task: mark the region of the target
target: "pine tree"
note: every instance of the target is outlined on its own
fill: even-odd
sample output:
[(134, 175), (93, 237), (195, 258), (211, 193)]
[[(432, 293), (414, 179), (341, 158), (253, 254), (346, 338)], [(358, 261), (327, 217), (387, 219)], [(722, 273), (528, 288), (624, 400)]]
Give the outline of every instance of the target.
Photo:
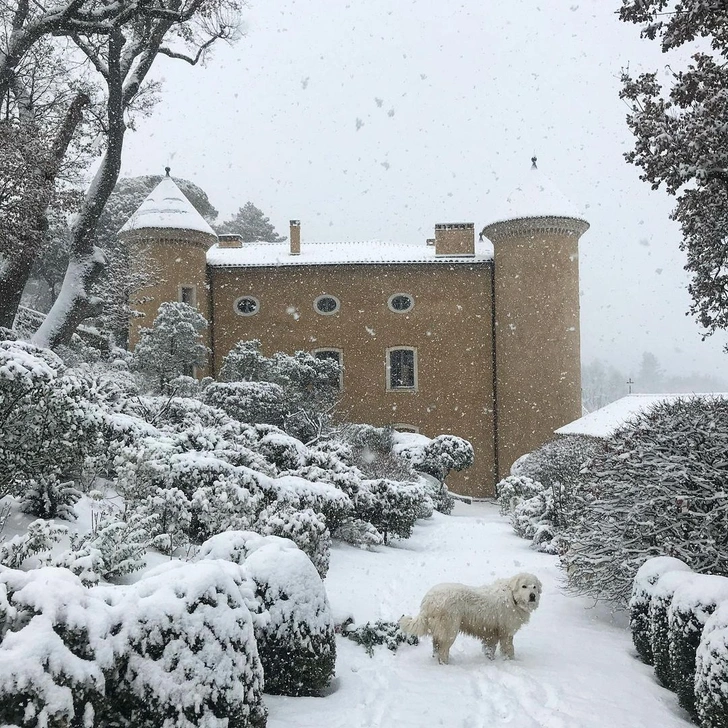
[(217, 232), (223, 234), (240, 234), (244, 242), (282, 242), (287, 239), (277, 234), (268, 217), (264, 216), (262, 211), (249, 201), (229, 220), (216, 227)]
[(137, 369), (154, 377), (161, 392), (166, 389), (171, 379), (180, 375), (190, 375), (194, 367), (205, 367), (209, 350), (200, 340), (201, 333), (206, 330), (208, 324), (204, 317), (194, 308), (182, 302), (165, 302), (160, 307), (151, 329), (141, 329), (140, 340), (134, 352), (134, 361)]

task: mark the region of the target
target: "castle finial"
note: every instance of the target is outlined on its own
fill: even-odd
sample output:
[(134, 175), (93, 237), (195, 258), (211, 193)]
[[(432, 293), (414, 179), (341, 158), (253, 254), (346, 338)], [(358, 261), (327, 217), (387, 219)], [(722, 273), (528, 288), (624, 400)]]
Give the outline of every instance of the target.
[(170, 176), (170, 174), (171, 168), (168, 166), (165, 167), (166, 176)]
[(531, 159), (532, 165), (531, 169), (537, 169), (537, 157), (534, 155)]

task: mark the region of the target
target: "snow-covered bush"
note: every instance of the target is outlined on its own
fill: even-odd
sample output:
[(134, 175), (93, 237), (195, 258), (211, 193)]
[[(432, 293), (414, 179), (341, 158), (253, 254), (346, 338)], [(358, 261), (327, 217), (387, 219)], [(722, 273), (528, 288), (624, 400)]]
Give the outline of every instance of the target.
[(330, 534), (323, 516), (309, 508), (298, 510), (277, 501), (262, 511), (258, 516), (253, 529), (263, 535), (272, 535), (290, 539), (309, 557), (322, 579), (326, 576), (329, 566), (331, 542)]
[(104, 514), (94, 521), (92, 531), (84, 534), (71, 534), (71, 548), (54, 557), (52, 565), (67, 568), (79, 577), (84, 585), (97, 584), (101, 579), (108, 580), (143, 569), (146, 563), (146, 554), (157, 526), (158, 517), (156, 513), (146, 516), (130, 512), (126, 520), (122, 520), (116, 515)]
[(89, 398), (89, 388), (84, 379), (67, 374), (62, 361), (52, 352), (21, 341), (0, 341), (0, 411), (4, 412), (0, 425), (0, 497), (9, 493), (21, 495), (29, 479), (40, 475), (68, 480), (79, 478), (85, 459), (102, 447), (101, 434), (102, 412)]
[(518, 502), (511, 514), (510, 520), (515, 533), (523, 538), (531, 540), (534, 548), (545, 553), (558, 553), (561, 546), (554, 523), (554, 503), (551, 489), (544, 489), (532, 497)]
[(412, 462), (415, 469), (429, 474), (443, 482), (452, 470), (461, 471), (471, 466), (474, 460), (474, 452), (470, 442), (457, 436), (445, 434), (435, 437), (423, 450), (420, 458)]
[(134, 367), (149, 377), (159, 391), (166, 391), (171, 380), (178, 376), (191, 374), (194, 367), (205, 367), (210, 350), (201, 342), (201, 336), (209, 324), (196, 308), (181, 302), (164, 302), (160, 306), (152, 327), (139, 330), (140, 338), (134, 350)]
[(258, 617), (255, 623), (258, 648), (264, 671), (266, 693), (290, 695), (316, 695), (326, 688), (334, 674), (335, 660), (335, 640), (333, 620), (322, 580), (308, 557), (289, 540), (271, 536), (263, 537), (253, 532), (228, 532), (211, 538), (202, 545), (197, 559), (226, 559), (242, 565), (244, 571), (257, 585), (256, 593)]
[(673, 674), (670, 659), (669, 646), (670, 642), (668, 612), (675, 592), (679, 587), (697, 576), (692, 572), (680, 571), (668, 571), (658, 578), (654, 585), (648, 611), (650, 642), (655, 675), (666, 688), (674, 689)]
[(287, 406), (283, 389), (280, 385), (270, 382), (258, 382), (242, 381), (240, 382), (215, 382), (208, 385), (202, 393), (202, 399), (207, 404), (225, 411), (230, 417), (241, 422), (255, 424), (261, 423), (275, 425), (280, 427), (284, 425)]
[(540, 482), (534, 481), (531, 477), (516, 475), (510, 475), (497, 483), (496, 488), (496, 497), (498, 501), (501, 515), (510, 515), (515, 509), (518, 504), (525, 500), (532, 498), (542, 492), (543, 488)]
[(303, 465), (305, 453), (305, 446), (298, 440), (275, 428), (268, 428), (258, 427), (261, 436), (258, 442), (257, 449), (268, 461), (274, 464), (279, 471), (287, 471), (294, 470)]
[(45, 519), (58, 518), (62, 520), (73, 521), (77, 517), (73, 507), (81, 497), (81, 492), (73, 486), (71, 481), (62, 483), (56, 474), (40, 475), (37, 479), (32, 477), (27, 480), (20, 501), (20, 511)]
[(67, 570), (47, 567), (26, 572), (0, 568), (0, 725), (64, 728), (71, 726), (97, 726), (96, 716), (103, 711), (105, 696), (104, 667), (113, 662), (113, 647), (107, 646), (102, 654), (98, 649), (98, 632), (106, 616), (104, 606)]
[(421, 506), (420, 501), (425, 495), (419, 486), (382, 479), (363, 481), (361, 489), (353, 499), (355, 516), (372, 524), (383, 535), (385, 545), (391, 537), (410, 538), (415, 523), (419, 516)]
[(390, 427), (377, 428), (371, 425), (356, 423), (339, 427), (335, 433), (336, 438), (346, 443), (349, 462), (361, 471), (366, 479), (386, 479), (396, 481), (408, 481), (414, 479), (409, 455), (404, 453), (400, 454), (396, 448), (398, 433)]
[(356, 546), (367, 548), (371, 548), (384, 544), (384, 537), (372, 524), (357, 518), (348, 517), (340, 524), (333, 534), (335, 538)]
[(605, 442), (603, 451), (593, 456), (583, 469), (582, 505), (577, 519), (567, 527), (565, 536), (570, 546), (563, 559), (574, 591), (626, 606), (636, 569), (650, 556), (667, 555), (681, 559), (696, 571), (721, 575), (728, 574), (728, 550), (724, 547), (728, 533), (728, 499), (719, 496), (725, 492), (725, 453), (728, 449), (728, 400), (696, 398), (660, 404), (634, 420)]
[(151, 527), (149, 544), (162, 552), (170, 556), (189, 543), (192, 529), (192, 504), (183, 491), (178, 488), (158, 488), (143, 501), (134, 506), (134, 512), (136, 516), (150, 523)]
[(722, 603), (706, 622), (696, 656), (696, 664), (694, 690), (695, 694), (695, 707), (701, 728), (728, 728), (728, 674), (728, 601)]
[(690, 571), (689, 567), (681, 560), (670, 557), (657, 556), (647, 560), (639, 568), (634, 578), (631, 596), (629, 604), (630, 616), (630, 628), (634, 645), (637, 652), (642, 661), (649, 665), (653, 664), (653, 657), (650, 642), (650, 634), (648, 612), (654, 586), (662, 575), (670, 571)]
[(58, 526), (53, 521), (37, 520), (28, 525), (26, 533), (17, 535), (10, 539), (0, 543), (0, 566), (12, 568), (19, 568), (30, 557), (47, 552), (67, 534), (68, 530), (65, 526)]
[(441, 513), (448, 515), (453, 511), (455, 500), (444, 483), (426, 473), (420, 473), (420, 481), (423, 487), (424, 492), (431, 502), (434, 509)]
[(374, 623), (369, 622), (356, 628), (351, 624), (346, 625), (341, 632), (343, 636), (364, 647), (367, 654), (373, 658), (374, 646), (384, 645), (392, 652), (396, 652), (400, 644), (418, 645), (419, 641), (418, 637), (403, 632), (397, 623), (380, 620)]
[(668, 612), (669, 644), (669, 652), (672, 674), (672, 681), (681, 706), (695, 716), (695, 682), (696, 654), (706, 622), (721, 602), (728, 601), (728, 578), (701, 574), (693, 577), (689, 583), (684, 583), (675, 590)]
[(132, 614), (125, 617), (127, 624), (128, 656), (122, 679), (126, 696), (119, 689), (115, 695), (123, 699), (125, 712), (134, 728), (196, 728), (200, 726), (219, 728), (265, 728), (266, 711), (262, 701), (263, 673), (254, 636), (254, 626), (248, 606), (255, 600), (252, 584), (247, 581), (238, 567), (225, 561), (206, 560), (196, 563), (170, 562), (155, 569), (130, 588), (132, 598), (120, 599), (107, 587), (105, 593), (110, 600)]

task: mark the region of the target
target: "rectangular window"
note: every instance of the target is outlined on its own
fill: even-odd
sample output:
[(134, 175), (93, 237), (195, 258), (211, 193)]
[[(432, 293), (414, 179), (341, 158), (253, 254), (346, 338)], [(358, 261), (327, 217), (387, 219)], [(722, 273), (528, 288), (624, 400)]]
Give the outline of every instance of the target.
[(195, 287), (182, 285), (179, 289), (179, 301), (187, 304), (191, 306), (195, 306), (196, 302)]
[(412, 348), (395, 348), (388, 350), (388, 387), (390, 390), (401, 389), (415, 389), (417, 386), (417, 364), (416, 349)]
[(343, 354), (341, 350), (337, 349), (318, 349), (313, 352), (314, 357), (323, 360), (331, 360), (335, 362), (339, 365), (339, 374), (337, 380), (333, 383), (339, 390), (343, 390)]

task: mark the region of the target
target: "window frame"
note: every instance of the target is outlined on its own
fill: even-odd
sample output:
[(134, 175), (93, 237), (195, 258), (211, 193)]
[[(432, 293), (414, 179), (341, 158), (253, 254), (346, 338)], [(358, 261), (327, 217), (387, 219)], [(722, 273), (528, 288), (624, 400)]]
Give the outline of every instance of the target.
[[(399, 345), (401, 346), (389, 347), (386, 350), (385, 362), (386, 368), (386, 391), (397, 392), (415, 392), (419, 391), (419, 385), (418, 356), (417, 347)], [(391, 355), (397, 351), (409, 351), (413, 352), (413, 386), (392, 386), (392, 374)]]
[[(403, 292), (396, 292), (389, 297), (387, 301), (387, 305), (390, 311), (397, 314), (406, 314), (411, 312), (415, 306), (415, 301), (414, 297), (410, 294)], [(392, 304), (393, 300), (399, 296), (403, 296), (408, 298), (411, 302), (411, 304), (407, 309), (401, 310), (394, 308)]]
[(311, 350), (312, 355), (316, 356), (316, 354), (324, 352), (334, 352), (338, 354), (338, 362), (340, 367), (339, 378), (339, 392), (343, 391), (344, 387), (343, 374), (344, 376), (343, 349), (338, 347), (321, 347)]
[[(257, 315), (260, 311), (260, 300), (256, 297), (250, 294), (246, 294), (238, 297), (234, 300), (233, 305), (233, 309), (235, 313), (239, 316), (248, 317)], [(248, 313), (240, 311), (238, 307), (239, 302), (245, 299), (250, 299), (255, 302), (256, 307), (255, 311)]]
[[(326, 316), (330, 316), (335, 314), (339, 312), (341, 308), (341, 303), (340, 299), (332, 294), (325, 293), (318, 296), (314, 299), (313, 306), (314, 311), (319, 315)], [(325, 298), (329, 298), (333, 299), (336, 303), (336, 308), (331, 311), (322, 311), (317, 307), (318, 302)]]
[[(193, 307), (197, 307), (197, 286), (194, 284), (184, 283), (178, 285), (178, 302), (185, 303)], [(184, 301), (183, 297), (185, 289), (191, 291), (191, 302)]]

